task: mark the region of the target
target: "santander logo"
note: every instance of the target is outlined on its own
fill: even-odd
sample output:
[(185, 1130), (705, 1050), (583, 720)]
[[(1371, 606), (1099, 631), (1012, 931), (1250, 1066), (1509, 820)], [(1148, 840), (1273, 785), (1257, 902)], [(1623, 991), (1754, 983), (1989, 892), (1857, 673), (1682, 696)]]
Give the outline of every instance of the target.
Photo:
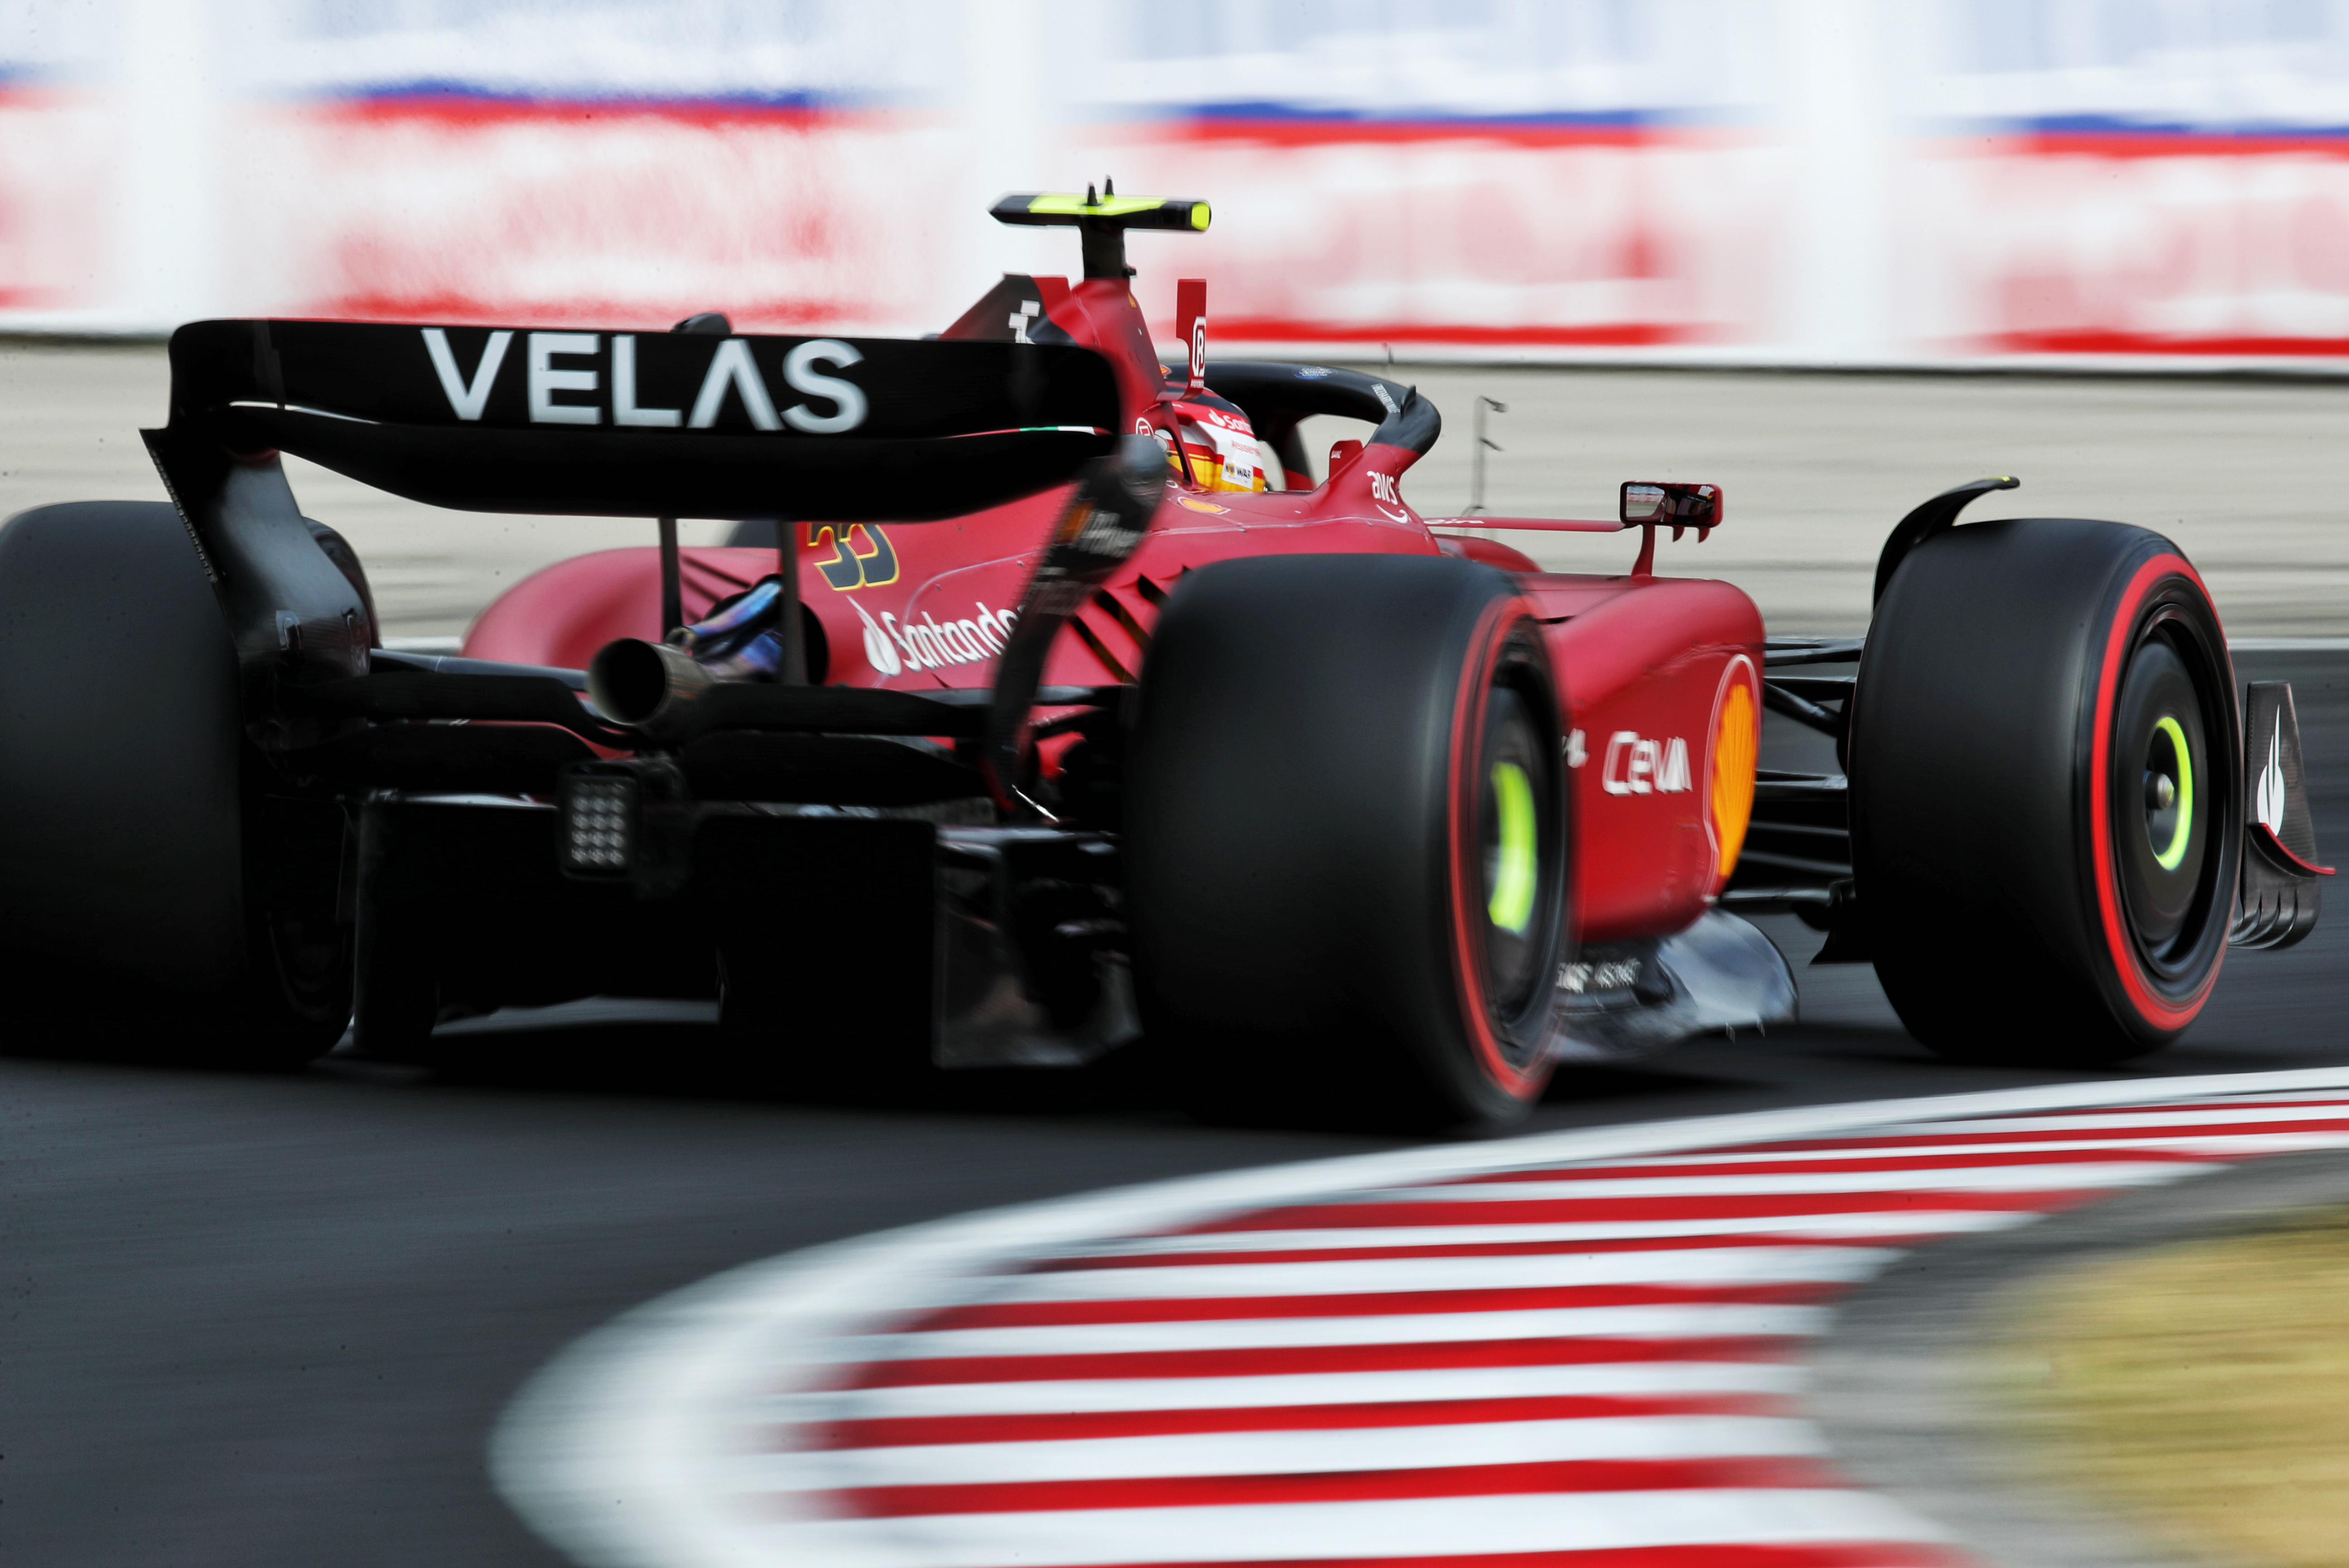
[(895, 613), (885, 612), (876, 619), (854, 599), (849, 603), (864, 624), (863, 642), (868, 664), (884, 677), (895, 676), (905, 669), (925, 670), (978, 663), (996, 657), (1003, 649), (1017, 617), (1017, 611), (993, 611), (980, 602), (977, 616), (940, 623), (926, 611), (919, 621), (900, 622)]

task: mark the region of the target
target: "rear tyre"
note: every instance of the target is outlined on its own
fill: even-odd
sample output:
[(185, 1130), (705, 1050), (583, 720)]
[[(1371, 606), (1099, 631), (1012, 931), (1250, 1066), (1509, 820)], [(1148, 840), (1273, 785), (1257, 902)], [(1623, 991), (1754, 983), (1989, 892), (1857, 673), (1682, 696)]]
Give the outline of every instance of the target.
[(2209, 996), (2222, 961), (2240, 848), (2243, 791), (2232, 663), (2206, 588), (2177, 547), (2158, 535), (2120, 524), (2065, 518), (1982, 523), (1952, 530), (1910, 554), (1889, 587), (1868, 639), (1856, 694), (1849, 767), (1855, 876), (1879, 979), (1910, 1033), (1940, 1054), (1962, 1060), (2053, 1065), (2120, 1062), (2166, 1045), (2189, 1026)]
[(50, 506), (21, 514), (0, 528), (0, 729), (9, 745), (0, 770), (0, 961), (10, 975), (16, 1048), (100, 1050), (242, 1066), (295, 1065), (332, 1049), (350, 1018), (350, 926), (339, 904), (349, 840), (342, 806), (284, 789), (243, 738), (233, 652), (213, 596), (172, 506), (117, 501)]
[(1221, 563), (1189, 576), (1165, 608), (1144, 667), (1125, 813), (1133, 956), (1146, 1037), (1195, 1109), (1216, 1119), (1418, 1127), (1510, 1121), (1525, 1114), (1547, 1081), (1559, 1022), (1554, 983), (1566, 947), (1568, 824), (1558, 724), (1560, 699), (1537, 624), (1507, 575), (1464, 560), (1409, 556), (1289, 556)]

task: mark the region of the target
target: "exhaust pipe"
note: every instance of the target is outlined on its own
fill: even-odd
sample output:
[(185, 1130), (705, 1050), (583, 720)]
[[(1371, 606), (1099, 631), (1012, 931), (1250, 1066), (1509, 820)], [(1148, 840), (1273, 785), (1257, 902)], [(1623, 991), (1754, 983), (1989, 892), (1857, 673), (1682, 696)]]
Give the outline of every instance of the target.
[(587, 670), (587, 691), (594, 707), (607, 719), (657, 737), (678, 732), (694, 705), (717, 682), (712, 671), (679, 648), (636, 639), (620, 639), (607, 644), (592, 658)]
[(608, 644), (594, 656), (587, 671), (588, 692), (595, 709), (609, 720), (663, 739), (680, 731), (689, 711), (713, 685), (722, 682), (799, 682), (803, 677), (792, 657), (799, 649), (801, 613), (787, 583), (778, 574), (719, 606), (701, 622), (677, 629), (663, 644), (626, 638)]

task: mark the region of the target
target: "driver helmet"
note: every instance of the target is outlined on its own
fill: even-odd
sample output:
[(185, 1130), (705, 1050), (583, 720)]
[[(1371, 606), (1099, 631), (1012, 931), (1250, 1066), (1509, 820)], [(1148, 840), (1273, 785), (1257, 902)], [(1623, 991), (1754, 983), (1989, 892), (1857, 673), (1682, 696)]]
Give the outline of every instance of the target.
[(1237, 405), (1207, 389), (1187, 390), (1177, 381), (1169, 385), (1170, 409), (1181, 440), (1163, 427), (1154, 432), (1166, 452), (1168, 464), (1177, 479), (1203, 491), (1264, 491), (1270, 488), (1263, 469), (1260, 447), (1247, 417)]

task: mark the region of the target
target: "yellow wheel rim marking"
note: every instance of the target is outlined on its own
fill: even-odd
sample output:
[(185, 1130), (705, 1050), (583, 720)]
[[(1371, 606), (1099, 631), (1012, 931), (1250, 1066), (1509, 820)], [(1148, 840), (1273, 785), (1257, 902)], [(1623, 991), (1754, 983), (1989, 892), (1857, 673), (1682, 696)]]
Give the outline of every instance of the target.
[(1522, 766), (1506, 762), (1495, 764), (1491, 776), (1498, 829), (1498, 863), (1488, 903), (1488, 916), (1495, 925), (1514, 934), (1523, 934), (1530, 922), (1536, 903), (1537, 878), (1537, 818), (1531, 783)]
[(2168, 737), (2178, 763), (2178, 822), (2168, 847), (2156, 849), (2156, 863), (2166, 871), (2176, 871), (2185, 857), (2192, 827), (2194, 779), (2190, 757), (2181, 728), (2174, 717), (2165, 716), (2157, 721), (2156, 731)]

